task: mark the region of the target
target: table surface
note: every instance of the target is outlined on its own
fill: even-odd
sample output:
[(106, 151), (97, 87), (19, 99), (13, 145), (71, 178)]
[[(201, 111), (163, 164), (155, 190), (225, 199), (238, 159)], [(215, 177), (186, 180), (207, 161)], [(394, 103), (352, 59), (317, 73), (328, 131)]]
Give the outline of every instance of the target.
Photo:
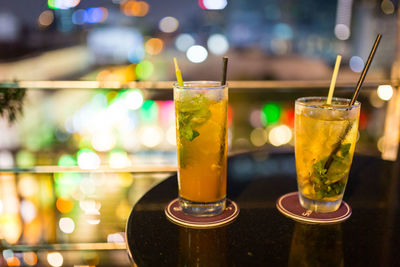
[(231, 224), (215, 229), (190, 229), (173, 224), (164, 216), (164, 208), (169, 201), (177, 197), (177, 176), (172, 176), (152, 189), (135, 205), (127, 222), (126, 235), (129, 251), (134, 262), (140, 266), (327, 266), (397, 266), (400, 261), (400, 222), (398, 173), (399, 169), (398, 162), (389, 162), (373, 157), (355, 155), (344, 199), (353, 208), (353, 213), (347, 221), (331, 225), (310, 225), (296, 222), (282, 215), (276, 208), (276, 200), (283, 194), (297, 190), (294, 155), (290, 153), (286, 154), (268, 154), (262, 151), (233, 156), (228, 161), (228, 197), (237, 202), (241, 210), (237, 219)]

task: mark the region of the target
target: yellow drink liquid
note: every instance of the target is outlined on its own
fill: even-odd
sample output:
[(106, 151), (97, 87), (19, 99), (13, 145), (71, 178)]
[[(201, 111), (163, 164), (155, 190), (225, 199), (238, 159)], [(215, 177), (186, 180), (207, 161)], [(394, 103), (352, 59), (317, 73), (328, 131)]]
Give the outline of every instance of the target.
[[(297, 178), (300, 197), (303, 207), (320, 212), (329, 212), (337, 209), (340, 205), (347, 182), (348, 176), (354, 153), (358, 129), (359, 111), (359, 107), (351, 110), (346, 110), (346, 105), (334, 105), (327, 107), (323, 105), (325, 101), (318, 101), (301, 105), (296, 104), (295, 127), (295, 151)], [(332, 163), (327, 170), (326, 163), (332, 152), (339, 145), (338, 153), (333, 155)], [(305, 201), (312, 206), (305, 204)]]

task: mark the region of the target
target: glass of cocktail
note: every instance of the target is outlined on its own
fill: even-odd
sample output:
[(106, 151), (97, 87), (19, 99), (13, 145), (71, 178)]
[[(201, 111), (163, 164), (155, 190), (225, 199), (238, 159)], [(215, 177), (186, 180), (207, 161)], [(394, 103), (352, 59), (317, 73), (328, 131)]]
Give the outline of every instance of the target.
[(358, 130), (358, 125), (360, 110), (360, 103), (356, 102), (349, 107), (350, 99), (338, 98), (333, 98), (330, 106), (326, 104), (327, 97), (304, 97), (296, 100), (295, 105), (295, 151), (297, 178), (300, 202), (304, 208), (317, 212), (330, 212), (335, 211), (340, 207), (347, 182), (355, 148)]
[(174, 85), (174, 94), (176, 129), (177, 150), (178, 160), (178, 175), (179, 203), (184, 213), (195, 216), (213, 216), (218, 214), (225, 210), (226, 192), (227, 148), (227, 115), (228, 89), (227, 85), (221, 85), (221, 82), (203, 81), (197, 82), (184, 82), (183, 86), (176, 83)]

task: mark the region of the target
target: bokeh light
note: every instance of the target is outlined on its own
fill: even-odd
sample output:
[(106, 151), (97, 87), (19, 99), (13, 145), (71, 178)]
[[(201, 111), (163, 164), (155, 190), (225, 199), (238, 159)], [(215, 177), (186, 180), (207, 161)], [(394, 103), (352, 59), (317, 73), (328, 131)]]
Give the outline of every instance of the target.
[(202, 9), (215, 10), (220, 10), (224, 9), (227, 5), (227, 0), (199, 0), (199, 5)]
[(262, 109), (261, 116), (261, 120), (264, 126), (268, 124), (270, 124), (278, 122), (280, 118), (281, 114), (281, 110), (280, 106), (274, 103), (269, 103), (265, 105), (264, 105)]
[(73, 232), (75, 228), (75, 224), (73, 220), (72, 219), (68, 217), (64, 217), (59, 220), (59, 226), (61, 231), (67, 234), (69, 234)]
[(68, 9), (77, 6), (80, 2), (80, 0), (48, 0), (48, 7), (51, 9)]
[(96, 151), (100, 151), (102, 152), (111, 150), (115, 146), (116, 142), (114, 135), (111, 132), (107, 131), (103, 131), (101, 132), (97, 132), (93, 134), (91, 143), (93, 147)]
[(137, 1), (131, 0), (124, 2), (121, 6), (122, 12), (127, 16), (133, 16), (142, 17), (144, 16), (148, 13), (149, 9), (149, 5), (147, 2), (143, 1)]
[(383, 0), (381, 4), (381, 8), (384, 13), (388, 15), (393, 14), (395, 9), (394, 4), (389, 0)]
[(277, 23), (273, 28), (274, 35), (283, 40), (289, 40), (293, 38), (293, 33), (292, 29), (288, 24), (282, 23)]
[(349, 65), (352, 71), (356, 72), (358, 73), (362, 71), (364, 66), (364, 62), (361, 57), (355, 56), (354, 56), (350, 58)]
[(136, 70), (136, 74), (139, 80), (145, 80), (149, 78), (150, 78), (153, 73), (154, 69), (154, 65), (150, 61), (144, 60), (137, 65)]
[(184, 52), (186, 52), (188, 48), (189, 48), (195, 44), (195, 40), (194, 39), (191, 35), (187, 33), (179, 34), (175, 41), (175, 45), (178, 50)]
[(391, 85), (380, 85), (377, 90), (377, 93), (380, 99), (387, 101), (391, 99), (393, 95), (393, 89)]
[(18, 186), (18, 191), (21, 196), (28, 198), (33, 196), (37, 194), (39, 188), (38, 181), (32, 174), (20, 174), (20, 175), (17, 186)]
[(21, 266), (21, 263), (18, 257), (14, 256), (12, 257), (6, 258), (7, 267), (8, 266)]
[(38, 23), (40, 27), (47, 27), (51, 25), (53, 23), (54, 19), (54, 15), (52, 11), (50, 10), (44, 10), (40, 15), (38, 19)]
[(100, 7), (91, 7), (93, 8), (88, 8), (86, 11), (87, 16), (86, 21), (89, 23), (97, 23), (105, 21), (108, 15), (108, 11), (106, 8)]
[(213, 53), (217, 55), (221, 55), (227, 52), (229, 48), (229, 44), (227, 39), (225, 35), (221, 34), (214, 34), (210, 36), (207, 42), (208, 49)]
[(30, 266), (33, 266), (37, 264), (37, 254), (35, 252), (31, 251), (32, 252), (24, 252), (23, 257), (23, 259), (25, 263), (26, 264)]
[(162, 40), (158, 38), (152, 38), (147, 41), (146, 40), (145, 46), (145, 50), (148, 54), (152, 55), (156, 55), (160, 53), (163, 49), (163, 45), (164, 45)]
[(169, 127), (166, 133), (166, 139), (169, 144), (175, 146), (176, 144), (176, 127), (174, 126), (170, 126), (172, 127)]
[(21, 168), (29, 168), (35, 165), (35, 158), (34, 154), (29, 151), (25, 150), (19, 150), (21, 151), (17, 152), (16, 158), (17, 166)]
[(161, 19), (159, 23), (159, 28), (162, 32), (169, 33), (176, 31), (179, 26), (179, 23), (177, 19), (173, 17), (169, 16)]
[(271, 129), (268, 136), (270, 143), (274, 146), (280, 146), (289, 143), (291, 140), (293, 135), (291, 130), (288, 126), (284, 125), (279, 125), (281, 126), (277, 126)]
[(142, 91), (138, 89), (132, 89), (128, 91), (127, 91), (124, 96), (124, 101), (125, 105), (128, 109), (135, 110), (139, 109), (143, 104), (144, 100)]
[(194, 63), (200, 63), (204, 61), (205, 61), (208, 56), (208, 53), (206, 49), (202, 46), (198, 45), (193, 45), (195, 46), (192, 46), (187, 50), (186, 55), (189, 60)]
[(87, 22), (88, 18), (88, 16), (86, 10), (82, 9), (79, 9), (75, 11), (74, 12), (72, 15), (72, 22), (77, 25), (82, 25)]
[(342, 24), (337, 24), (334, 29), (335, 36), (340, 40), (345, 40), (349, 39), (350, 35), (350, 29), (348, 25)]
[(5, 151), (0, 151), (0, 168), (12, 168), (14, 164), (14, 161), (13, 156), (11, 152), (7, 150), (3, 150)]
[(62, 154), (64, 155), (61, 155), (58, 161), (57, 165), (63, 167), (72, 167), (77, 165), (77, 163), (74, 157), (74, 156), (66, 154)]
[(129, 158), (128, 159), (128, 155), (125, 151), (121, 150), (113, 150), (115, 151), (111, 151), (109, 155), (109, 164), (111, 168), (123, 168), (127, 167), (131, 165), (131, 162)]
[(80, 150), (79, 150), (77, 155), (78, 161), (78, 166), (83, 169), (95, 169), (99, 167), (100, 165), (100, 159), (98, 155), (96, 153), (89, 149), (82, 149)]
[(74, 206), (74, 202), (68, 199), (63, 198), (59, 197), (58, 199), (57, 197), (56, 205), (57, 209), (62, 213), (67, 213), (71, 212)]
[(153, 125), (151, 126), (145, 126), (141, 129), (140, 136), (140, 140), (143, 145), (149, 148), (153, 148), (159, 145), (161, 142), (163, 138), (163, 131), (159, 126)]
[(37, 212), (36, 207), (31, 201), (27, 200), (22, 200), (20, 206), (20, 210), (21, 216), (25, 223), (29, 223), (37, 216)]
[(257, 129), (253, 129), (250, 135), (250, 140), (253, 145), (259, 147), (264, 145), (267, 141), (267, 135), (264, 129), (262, 128), (255, 128)]
[(62, 266), (63, 262), (63, 256), (58, 252), (49, 252), (47, 256), (47, 260), (50, 265), (54, 267), (58, 267)]

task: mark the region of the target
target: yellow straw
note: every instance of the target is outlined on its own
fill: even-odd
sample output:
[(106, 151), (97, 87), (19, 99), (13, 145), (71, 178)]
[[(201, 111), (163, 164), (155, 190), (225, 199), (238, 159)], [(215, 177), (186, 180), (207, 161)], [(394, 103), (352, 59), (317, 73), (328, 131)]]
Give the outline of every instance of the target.
[(334, 90), (337, 77), (339, 68), (340, 67), (341, 57), (340, 55), (337, 55), (336, 61), (333, 74), (332, 77), (330, 87), (326, 104), (330, 105), (332, 100)]
[(174, 60), (176, 75), (177, 81), (179, 86), (183, 86), (183, 81), (180, 69), (179, 69), (177, 61), (175, 57), (172, 59)]

